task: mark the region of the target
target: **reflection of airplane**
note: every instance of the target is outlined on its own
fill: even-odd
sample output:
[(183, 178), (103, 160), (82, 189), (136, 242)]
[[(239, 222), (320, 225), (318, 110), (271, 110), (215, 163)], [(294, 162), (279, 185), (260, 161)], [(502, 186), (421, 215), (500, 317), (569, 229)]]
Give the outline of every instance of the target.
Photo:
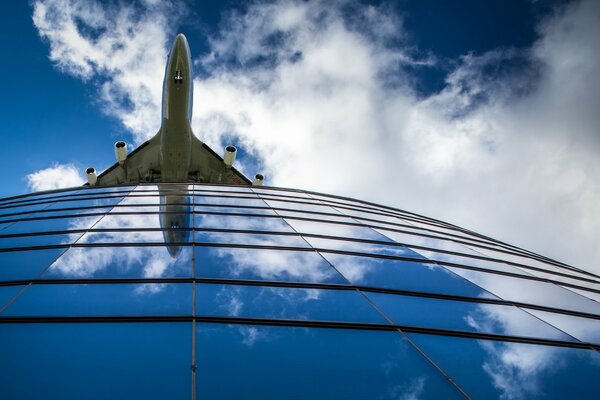
[[(120, 141), (115, 144), (115, 152), (118, 162), (97, 176), (93, 168), (87, 168), (88, 184), (93, 185), (113, 185), (143, 182), (198, 182), (232, 184), (251, 184), (250, 180), (232, 166), (237, 149), (233, 146), (226, 146), (224, 158), (219, 157), (213, 150), (196, 138), (191, 129), (193, 93), (193, 84), (189, 46), (184, 35), (180, 33), (175, 40), (166, 67), (163, 87), (162, 124), (157, 134), (128, 155), (125, 142)], [(258, 173), (252, 184), (261, 185), (264, 177)]]
[(163, 229), (163, 234), (168, 251), (172, 257), (176, 258), (181, 251), (181, 247), (175, 244), (187, 243), (190, 239), (191, 202), (187, 185), (176, 185), (165, 188), (159, 187), (160, 201), (160, 225)]

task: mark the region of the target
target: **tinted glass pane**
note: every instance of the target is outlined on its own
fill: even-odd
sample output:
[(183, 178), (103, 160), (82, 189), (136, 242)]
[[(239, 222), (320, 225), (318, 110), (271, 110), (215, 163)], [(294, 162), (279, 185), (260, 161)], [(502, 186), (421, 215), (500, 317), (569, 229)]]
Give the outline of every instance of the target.
[(16, 207), (14, 206), (0, 207), (0, 221), (7, 220), (13, 220), (17, 218), (19, 214), (28, 213), (23, 215), (29, 215), (29, 213), (45, 209), (49, 207), (53, 203), (38, 203), (40, 204), (25, 205)]
[(158, 213), (158, 207), (156, 207), (153, 214), (116, 214), (115, 212), (128, 212), (123, 208), (113, 209), (113, 211), (102, 218), (94, 227), (94, 229), (119, 229), (126, 228), (124, 229), (149, 228), (161, 228), (160, 220), (160, 216)]
[[(90, 232), (85, 234), (78, 243), (95, 243), (99, 244), (124, 243), (180, 243), (180, 240), (171, 240), (174, 239), (172, 235), (167, 235), (167, 231), (116, 231), (112, 232)], [(184, 231), (181, 236), (186, 240), (181, 240), (181, 243), (188, 242), (191, 237), (191, 231)]]
[(207, 205), (201, 206), (196, 205), (192, 208), (197, 212), (202, 213), (218, 213), (241, 214), (248, 214), (271, 215), (275, 216), (278, 214), (276, 212), (270, 209), (266, 208), (244, 208), (237, 206), (226, 207), (222, 206)]
[(31, 233), (35, 232), (54, 231), (90, 229), (102, 216), (92, 216), (90, 217), (78, 217), (56, 218), (24, 221), (18, 222), (1, 231), (2, 234)]
[(300, 218), (307, 218), (325, 221), (340, 222), (350, 222), (357, 223), (345, 216), (337, 215), (330, 215), (315, 213), (308, 213), (304, 211), (277, 210), (277, 214), (283, 217), (291, 217), (291, 221), (293, 217)]
[(445, 269), (434, 264), (413, 262), (369, 257), (363, 257), (330, 253), (322, 253), (324, 257), (348, 280), (355, 285), (423, 292), (441, 293), (473, 297), (497, 298), (465, 279)]
[(197, 277), (259, 280), (290, 281), (296, 282), (347, 283), (340, 274), (335, 271), (322, 257), (315, 252), (309, 251), (289, 251), (219, 247), (195, 247), (195, 269)]
[(308, 211), (328, 213), (340, 213), (331, 207), (318, 204), (315, 200), (311, 203), (296, 201), (292, 201), (292, 199), (286, 199), (289, 201), (269, 200), (265, 200), (268, 205), (275, 208), (280, 208), (297, 211)]
[(148, 283), (144, 284), (33, 284), (9, 306), (3, 312), (3, 316), (119, 316), (152, 315), (156, 316), (171, 315), (191, 315), (192, 293), (191, 284), (167, 283)]
[(361, 253), (377, 254), (412, 258), (419, 259), (424, 259), (424, 257), (410, 249), (404, 246), (393, 244), (388, 245), (368, 243), (352, 241), (306, 237), (306, 241), (309, 242), (312, 247), (322, 249), (327, 249)]
[(189, 323), (105, 323), (83, 324), (74, 323), (64, 324), (3, 324), (0, 333), (0, 380), (3, 398), (12, 399), (77, 399), (142, 398), (147, 399), (190, 398), (191, 382), (190, 375), (191, 327)]
[(397, 332), (385, 332), (236, 325), (199, 324), (197, 331), (197, 398), (245, 398), (250, 393), (259, 393), (260, 399), (381, 399), (416, 398), (449, 399), (460, 398), (457, 391)]
[(49, 235), (29, 236), (7, 237), (0, 237), (0, 248), (17, 248), (39, 246), (62, 245), (75, 243), (82, 235), (82, 233), (74, 233), (72, 234), (57, 234)]
[(193, 186), (195, 191), (204, 191), (211, 190), (209, 191), (238, 192), (245, 192), (252, 193), (252, 191), (249, 187), (245, 186), (223, 185), (210, 185), (194, 184)]
[(6, 307), (8, 302), (24, 288), (24, 286), (0, 286), (0, 311), (1, 311)]
[(282, 247), (296, 247), (305, 248), (309, 247), (306, 241), (299, 236), (291, 235), (275, 235), (261, 234), (239, 233), (209, 232), (194, 232), (194, 239), (197, 244), (202, 242), (209, 243), (238, 244), (243, 245), (277, 246)]
[(311, 199), (310, 195), (303, 192), (283, 190), (274, 190), (265, 188), (261, 188), (251, 187), (252, 192), (262, 195), (273, 196), (285, 196), (296, 197), (306, 199)]
[(511, 277), (451, 267), (447, 268), (462, 276), (503, 299), (508, 300), (584, 312), (600, 315), (600, 303), (591, 300), (567, 290), (557, 285), (531, 280)]
[[(382, 235), (370, 228), (362, 226), (340, 224), (332, 223), (307, 221), (290, 219), (286, 220), (297, 232), (302, 233), (322, 235), (371, 240), (392, 242), (390, 239)], [(357, 222), (349, 218), (347, 222), (355, 223)]]
[(192, 247), (182, 246), (177, 248), (159, 247), (99, 247), (87, 248), (81, 247), (69, 249), (57, 260), (50, 267), (41, 277), (45, 279), (94, 278), (147, 278), (170, 277), (192, 277)]
[(231, 230), (252, 230), (259, 231), (282, 232), (293, 232), (292, 228), (281, 218), (276, 218), (256, 216), (239, 216), (194, 214), (194, 227), (199, 228), (226, 229)]
[(499, 334), (564, 340), (568, 341), (573, 339), (535, 317), (513, 306), (509, 306), (437, 299), (419, 297), (377, 293), (368, 293), (368, 297), (390, 318), (397, 324), (402, 325)]
[(412, 339), (468, 392), (475, 399), (596, 399), (600, 390), (600, 353), (590, 350), (585, 350), (525, 344), (467, 339), (439, 336), (408, 334)]
[(37, 250), (0, 252), (0, 281), (20, 280), (34, 279), (52, 263), (65, 249), (59, 249)]
[(64, 199), (59, 200), (50, 206), (47, 210), (67, 208), (92, 207), (108, 207), (113, 206), (119, 203), (123, 198), (123, 197), (116, 195), (111, 196), (99, 196), (94, 198), (88, 199), (79, 197)]
[(194, 204), (196, 205), (209, 204), (225, 206), (244, 206), (263, 207), (267, 207), (267, 204), (257, 196), (237, 197), (219, 197), (214, 195), (212, 196), (202, 196), (194, 195)]
[(330, 290), (295, 288), (205, 284), (198, 284), (196, 302), (198, 315), (240, 317), (305, 320), (344, 321), (386, 324), (387, 322), (367, 301), (363, 296), (356, 291), (342, 290)]
[(600, 344), (600, 320), (596, 319), (584, 318), (567, 315), (534, 310), (527, 310), (532, 314), (536, 316), (570, 335), (582, 341)]
[(526, 270), (511, 266), (502, 262), (499, 262), (464, 256), (421, 249), (414, 249), (414, 251), (419, 253), (425, 257), (431, 260), (439, 261), (476, 267), (496, 271), (508, 272), (510, 273), (530, 276), (531, 274)]

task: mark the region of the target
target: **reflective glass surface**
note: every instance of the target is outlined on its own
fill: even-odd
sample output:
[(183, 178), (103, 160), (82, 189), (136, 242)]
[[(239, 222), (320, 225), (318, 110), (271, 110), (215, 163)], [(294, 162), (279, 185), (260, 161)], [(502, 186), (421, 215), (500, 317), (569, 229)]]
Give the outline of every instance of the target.
[(56, 218), (22, 221), (13, 224), (0, 232), (2, 235), (37, 232), (54, 231), (79, 230), (91, 228), (102, 216), (89, 216), (91, 217), (61, 218)]
[(82, 399), (121, 399), (142, 398), (146, 399), (191, 398), (190, 354), (191, 348), (191, 325), (187, 323), (66, 323), (47, 324), (3, 324), (0, 328), (0, 384), (3, 399)]
[(195, 247), (195, 271), (197, 277), (235, 279), (285, 281), (319, 283), (333, 283), (342, 284), (347, 283), (341, 275), (324, 260), (318, 253), (311, 251), (287, 251), (264, 249), (255, 249), (224, 247), (202, 247)]
[(61, 248), (59, 249), (36, 250), (24, 251), (16, 251), (0, 252), (0, 281), (6, 281), (32, 279), (36, 278), (43, 271), (61, 254), (66, 250)]
[(548, 312), (537, 310), (528, 310), (528, 312), (532, 314), (574, 337), (582, 341), (591, 343), (600, 344), (600, 319), (585, 318), (569, 315)]
[(3, 311), (2, 316), (123, 316), (146, 315), (191, 315), (192, 293), (192, 284), (179, 283), (110, 284), (109, 284), (34, 284), (29, 287), (9, 306)]
[(33, 235), (28, 236), (0, 237), (0, 248), (4, 249), (11, 248), (20, 248), (41, 246), (64, 245), (75, 243), (84, 233), (73, 233), (71, 234), (55, 234)]
[(497, 298), (469, 281), (435, 264), (367, 257), (329, 253), (321, 254), (351, 283), (355, 285), (423, 292), (440, 293), (472, 297)]
[(42, 279), (68, 279), (91, 278), (147, 278), (170, 277), (192, 277), (192, 247), (186, 246), (181, 246), (178, 253), (175, 253), (167, 247), (160, 246), (152, 247), (128, 247), (96, 247), (88, 248), (82, 247), (69, 249), (49, 267), (47, 271), (42, 275)]
[[(341, 224), (335, 223), (309, 221), (290, 219), (285, 219), (298, 233), (333, 236), (348, 238), (363, 239), (377, 241), (392, 242), (389, 238), (380, 234), (371, 228), (363, 226)], [(347, 222), (356, 224), (356, 221), (348, 218)]]
[(258, 216), (243, 216), (221, 215), (205, 215), (196, 213), (194, 216), (194, 227), (199, 228), (217, 229), (238, 230), (264, 231), (271, 232), (293, 232), (292, 228), (281, 218), (266, 217)]
[(344, 251), (361, 253), (385, 255), (412, 258), (419, 260), (425, 259), (424, 257), (412, 250), (404, 246), (393, 244), (388, 245), (384, 244), (369, 243), (356, 241), (349, 241), (330, 239), (306, 237), (306, 241), (310, 243), (313, 247), (321, 249), (327, 249)]
[(415, 334), (408, 334), (411, 339), (463, 387), (475, 399), (597, 399), (600, 388), (600, 353), (592, 350), (563, 348), (538, 345)]
[(543, 282), (475, 271), (451, 267), (446, 267), (461, 276), (462, 276), (499, 297), (506, 300), (527, 303), (595, 314), (600, 316), (600, 304), (594, 301), (567, 290), (560, 286)]
[(16, 285), (14, 286), (0, 286), (0, 311), (2, 311), (6, 306), (7, 308), (7, 303), (15, 296), (25, 287), (20, 285)]
[(367, 295), (378, 307), (385, 314), (397, 324), (410, 326), (436, 328), (452, 330), (499, 334), (517, 336), (534, 337), (569, 341), (573, 339), (567, 335), (528, 313), (514, 306), (490, 304), (483, 304), (475, 302), (456, 301), (422, 297), (377, 293), (368, 293)]
[[(134, 187), (86, 187), (0, 200), (0, 398), (190, 398), (193, 391), (197, 398), (358, 399), (431, 399), (464, 398), (458, 386), (477, 399), (595, 398), (600, 391), (593, 377), (599, 374), (598, 352), (578, 348), (600, 349), (600, 295), (594, 289), (599, 278), (542, 257), (417, 214), (355, 200), (274, 188), (193, 184), (145, 184)], [(390, 323), (406, 328), (399, 332)]]
[(361, 294), (353, 290), (330, 290), (278, 287), (205, 284), (197, 284), (196, 289), (196, 315), (264, 318), (279, 319), (362, 322), (384, 324), (388, 323), (367, 301)]
[(273, 235), (265, 234), (243, 233), (217, 232), (208, 232), (198, 231), (194, 233), (194, 241), (197, 243), (205, 242), (206, 243), (219, 243), (245, 245), (267, 246), (286, 247), (310, 247), (302, 237), (295, 235)]
[(457, 399), (463, 397), (442, 375), (397, 332), (387, 332), (236, 325), (201, 324), (197, 327), (197, 398), (244, 398), (251, 394), (255, 394), (262, 399), (391, 399), (406, 398)]

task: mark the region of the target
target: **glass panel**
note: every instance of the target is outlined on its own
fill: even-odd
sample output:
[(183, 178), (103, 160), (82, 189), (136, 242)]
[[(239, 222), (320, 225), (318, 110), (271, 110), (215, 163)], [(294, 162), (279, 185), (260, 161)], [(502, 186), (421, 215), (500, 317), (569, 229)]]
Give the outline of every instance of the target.
[(600, 293), (590, 291), (586, 290), (578, 289), (571, 287), (564, 287), (565, 289), (581, 295), (594, 300), (600, 303)]
[(195, 270), (198, 277), (235, 279), (256, 280), (290, 281), (295, 282), (328, 283), (336, 283), (343, 284), (347, 283), (340, 274), (335, 271), (320, 255), (312, 251), (292, 251), (257, 249), (221, 247), (195, 247)]
[(314, 248), (323, 249), (337, 250), (360, 253), (385, 255), (414, 258), (418, 260), (426, 259), (423, 256), (404, 246), (393, 243), (389, 245), (351, 241), (306, 237), (305, 240), (311, 244)]
[(195, 211), (202, 214), (207, 213), (217, 213), (240, 214), (249, 214), (270, 215), (277, 216), (276, 212), (270, 209), (266, 208), (244, 208), (232, 206), (233, 207), (225, 207), (210, 205), (201, 206), (195, 205), (193, 208)]
[(233, 285), (199, 284), (195, 286), (197, 295), (196, 300), (198, 315), (213, 316), (242, 317), (281, 319), (333, 321), (342, 321), (387, 324), (386, 320), (373, 308), (361, 294), (353, 290), (330, 290), (295, 288), (279, 287), (268, 287)]
[(313, 219), (325, 221), (338, 222), (348, 222), (355, 223), (357, 222), (345, 216), (337, 215), (331, 215), (312, 213), (308, 213), (304, 211), (277, 210), (277, 215), (284, 217), (308, 218)]
[(535, 345), (416, 334), (408, 334), (424, 352), (430, 356), (474, 398), (479, 399), (597, 399), (600, 388), (600, 353), (590, 350), (586, 350)]
[(104, 196), (96, 198), (89, 199), (78, 197), (66, 199), (59, 200), (52, 204), (47, 210), (67, 208), (94, 207), (108, 207), (113, 206), (119, 203), (123, 198), (122, 196), (116, 196), (104, 197)]
[(98, 216), (82, 217), (71, 217), (31, 220), (18, 222), (1, 231), (2, 235), (51, 231), (81, 230), (90, 228), (103, 216), (99, 215)]
[(494, 261), (470, 257), (427, 250), (421, 249), (414, 249), (414, 251), (419, 253), (428, 259), (438, 261), (464, 265), (487, 269), (493, 271), (510, 272), (508, 273), (518, 274), (526, 276), (532, 276), (527, 271), (501, 262)]
[(574, 341), (574, 339), (537, 318), (516, 307), (500, 305), (438, 299), (378, 293), (367, 293), (368, 297), (391, 319), (397, 324), (402, 325), (497, 334), (554, 339), (568, 341)]
[(167, 235), (168, 231), (116, 231), (112, 232), (90, 232), (85, 234), (81, 239), (79, 243), (109, 244), (114, 243), (182, 243), (189, 242), (189, 238), (191, 237), (191, 231), (186, 231), (180, 232), (181, 240), (171, 240), (175, 238), (171, 235)]
[(288, 200), (290, 201), (264, 200), (271, 207), (277, 208), (281, 208), (296, 211), (308, 211), (338, 214), (340, 213), (331, 207), (323, 205), (317, 204), (312, 204), (303, 202)]
[(560, 286), (544, 282), (537, 281), (475, 271), (451, 267), (446, 267), (450, 270), (505, 300), (527, 303), (538, 305), (585, 312), (600, 315), (600, 304), (587, 298), (566, 290)]
[(6, 307), (8, 302), (22, 290), (26, 286), (19, 285), (14, 286), (0, 286), (0, 313)]
[(219, 243), (228, 244), (251, 245), (269, 246), (307, 248), (309, 247), (306, 241), (299, 236), (293, 235), (277, 235), (261, 234), (239, 233), (213, 232), (195, 232), (194, 238), (196, 243)]
[(190, 351), (191, 347), (191, 325), (187, 323), (97, 323), (90, 324), (69, 323), (54, 323), (50, 324), (4, 324), (0, 330), (0, 371), (0, 385), (3, 397), (9, 399), (102, 399), (125, 398), (162, 399), (191, 397)]
[(465, 279), (445, 269), (434, 264), (385, 259), (380, 258), (356, 256), (328, 253), (322, 253), (324, 257), (347, 279), (354, 285), (403, 290), (448, 294), (471, 297), (490, 298), (498, 298)]
[[(153, 210), (148, 210), (157, 212), (153, 214), (128, 214), (116, 213), (116, 211), (125, 212), (123, 211), (128, 211), (123, 208), (115, 209), (110, 213), (104, 216), (94, 227), (94, 229), (130, 229), (161, 228), (160, 220), (160, 216), (158, 212), (158, 207)], [(182, 214), (184, 219), (186, 214)], [(188, 214), (188, 219), (192, 218)], [(135, 212), (139, 210), (131, 210)]]
[(124, 316), (150, 315), (154, 316), (177, 315), (191, 315), (192, 295), (192, 285), (181, 283), (108, 284), (35, 284), (31, 286), (10, 305), (3, 311), (3, 316)]
[(267, 208), (267, 204), (263, 200), (259, 199), (257, 195), (252, 195), (244, 197), (231, 197), (209, 196), (198, 196), (197, 193), (194, 197), (194, 204), (197, 205), (209, 204), (225, 206), (244, 206), (263, 207)]
[(0, 252), (0, 281), (25, 280), (34, 279), (52, 263), (66, 249), (62, 249), (35, 250)]
[(279, 327), (267, 326), (209, 324), (200, 323), (197, 330), (197, 398), (246, 398), (249, 393), (260, 393), (260, 399), (414, 399), (418, 398), (439, 399), (453, 399), (462, 398), (449, 382), (397, 332), (367, 331)]
[(275, 196), (283, 196), (296, 197), (304, 199), (311, 199), (309, 194), (303, 192), (283, 190), (261, 188), (251, 187), (252, 192), (256, 193), (260, 195)]
[(245, 192), (252, 193), (252, 191), (249, 187), (245, 186), (222, 185), (212, 185), (194, 184), (193, 186), (196, 191), (206, 190), (217, 191), (232, 192), (230, 191), (239, 192)]
[(529, 310), (527, 311), (572, 336), (582, 341), (600, 344), (600, 320), (596, 319), (585, 318), (536, 310)]
[(199, 228), (238, 230), (247, 230), (273, 232), (293, 232), (292, 228), (281, 218), (277, 218), (257, 216), (241, 216), (194, 214), (194, 227)]
[[(286, 220), (297, 232), (301, 233), (321, 235), (334, 236), (345, 238), (363, 239), (370, 240), (393, 242), (390, 239), (378, 233), (374, 230), (370, 228), (362, 226), (338, 224), (332, 223), (295, 220), (289, 219), (291, 220)], [(357, 222), (349, 218), (349, 222), (355, 223)]]
[(60, 234), (50, 235), (28, 236), (20, 236), (16, 237), (0, 238), (0, 248), (19, 248), (41, 246), (62, 245), (75, 243), (82, 235), (82, 233), (75, 233), (71, 234)]
[[(38, 203), (40, 204), (27, 205), (16, 207), (0, 207), (0, 221), (9, 220), (13, 220), (18, 219), (21, 213), (30, 213), (36, 211), (42, 210), (47, 208), (53, 203)], [(31, 214), (23, 214), (28, 216)]]
[(176, 249), (165, 247), (152, 247), (94, 247), (88, 248), (82, 247), (72, 248), (68, 250), (57, 260), (50, 267), (42, 276), (43, 279), (111, 278), (148, 278), (171, 277), (192, 277), (192, 246), (181, 246)]

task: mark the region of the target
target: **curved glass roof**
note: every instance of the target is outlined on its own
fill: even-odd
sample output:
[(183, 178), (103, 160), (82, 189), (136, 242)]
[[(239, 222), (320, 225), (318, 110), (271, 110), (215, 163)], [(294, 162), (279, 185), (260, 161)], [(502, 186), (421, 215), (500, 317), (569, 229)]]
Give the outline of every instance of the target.
[(397, 399), (444, 398), (511, 399), (598, 398), (600, 382), (600, 276), (444, 222), (401, 210), (347, 198), (297, 190), (196, 184), (143, 184), (124, 187), (83, 187), (0, 199), (0, 387), (5, 398), (292, 398)]

